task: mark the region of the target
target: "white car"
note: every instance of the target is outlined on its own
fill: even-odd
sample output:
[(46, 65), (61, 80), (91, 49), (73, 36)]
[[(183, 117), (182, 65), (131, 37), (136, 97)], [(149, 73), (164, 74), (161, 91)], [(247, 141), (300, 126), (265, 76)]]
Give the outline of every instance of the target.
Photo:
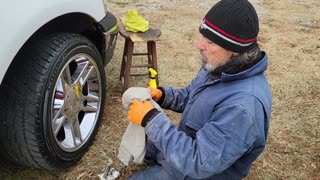
[(30, 1), (10, 0), (1, 0), (0, 16), (0, 106), (0, 154), (5, 158), (21, 165), (49, 170), (53, 170), (70, 167), (78, 162), (93, 142), (103, 113), (106, 90), (104, 67), (112, 57), (118, 32), (117, 18), (107, 10), (103, 0), (34, 0)]

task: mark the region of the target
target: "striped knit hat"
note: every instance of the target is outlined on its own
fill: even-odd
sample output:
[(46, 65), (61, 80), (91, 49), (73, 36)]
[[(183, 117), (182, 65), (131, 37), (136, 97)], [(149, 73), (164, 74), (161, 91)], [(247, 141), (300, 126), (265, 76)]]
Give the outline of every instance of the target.
[(246, 0), (221, 0), (215, 5), (211, 8), (204, 18), (200, 26), (200, 33), (204, 36), (220, 46), (228, 50), (235, 52), (241, 53), (245, 52), (249, 50), (253, 47), (257, 45), (257, 38), (259, 30), (259, 26), (258, 17), (254, 8), (251, 3)]

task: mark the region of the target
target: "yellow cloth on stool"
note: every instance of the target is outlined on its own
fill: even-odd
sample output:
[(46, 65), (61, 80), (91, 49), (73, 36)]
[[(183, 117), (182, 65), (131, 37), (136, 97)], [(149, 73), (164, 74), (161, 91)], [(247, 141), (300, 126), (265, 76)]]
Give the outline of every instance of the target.
[(127, 12), (127, 16), (125, 20), (125, 24), (126, 28), (127, 31), (136, 32), (144, 32), (148, 30), (149, 28), (149, 22), (144, 19), (144, 18), (140, 16), (136, 10), (128, 10)]

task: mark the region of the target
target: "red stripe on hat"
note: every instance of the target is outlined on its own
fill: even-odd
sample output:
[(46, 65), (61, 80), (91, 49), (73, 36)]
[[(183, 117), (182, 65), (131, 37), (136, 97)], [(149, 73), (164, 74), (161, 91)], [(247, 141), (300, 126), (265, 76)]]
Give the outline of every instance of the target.
[(205, 17), (204, 19), (206, 23), (207, 24), (212, 28), (223, 35), (229, 38), (242, 43), (249, 43), (254, 41), (258, 38), (256, 37), (249, 39), (246, 40), (238, 38), (224, 31), (213, 24), (208, 20)]

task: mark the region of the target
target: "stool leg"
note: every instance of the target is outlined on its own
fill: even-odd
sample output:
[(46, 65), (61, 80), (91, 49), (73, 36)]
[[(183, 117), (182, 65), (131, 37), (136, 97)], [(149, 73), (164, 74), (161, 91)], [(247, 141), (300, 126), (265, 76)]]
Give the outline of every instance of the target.
[(125, 45), (123, 51), (122, 61), (120, 75), (120, 81), (124, 75), (125, 68), (127, 56), (128, 48), (128, 44), (129, 40), (127, 39), (125, 39)]
[(133, 51), (134, 44), (130, 39), (128, 42), (127, 59), (124, 70), (124, 81), (123, 92), (127, 89), (129, 85), (130, 71), (132, 63)]
[(147, 43), (147, 47), (148, 61), (148, 65), (149, 63), (152, 67), (153, 69), (152, 58), (152, 41), (148, 41)]
[[(158, 73), (157, 64), (157, 56), (156, 47), (156, 43), (155, 41), (151, 41), (151, 47), (152, 59), (152, 63), (151, 63), (153, 67), (153, 69), (155, 69)], [(159, 80), (158, 76), (160, 75), (157, 75), (156, 78), (157, 86), (159, 86)]]

